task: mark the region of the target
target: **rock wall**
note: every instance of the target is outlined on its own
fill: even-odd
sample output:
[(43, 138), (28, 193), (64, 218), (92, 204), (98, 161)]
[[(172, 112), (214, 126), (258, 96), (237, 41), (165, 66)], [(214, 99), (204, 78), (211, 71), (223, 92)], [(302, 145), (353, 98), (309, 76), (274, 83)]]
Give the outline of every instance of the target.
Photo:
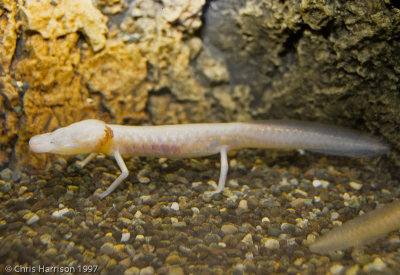
[(0, 4), (0, 124), (0, 166), (5, 167), (11, 162), (25, 166), (43, 167), (47, 157), (29, 154), (27, 142), (32, 135), (45, 132), (87, 118), (101, 118), (109, 122), (129, 124), (155, 124), (197, 122), (232, 121), (274, 118), (289, 118), (319, 121), (348, 126), (383, 136), (395, 147), (390, 154), (391, 163), (400, 166), (397, 154), (400, 144), (399, 126), (400, 118), (399, 74), (400, 70), (400, 11), (389, 1), (336, 1), (220, 0), (216, 1), (166, 0), (109, 1), (105, 0), (57, 0), (2, 0)]

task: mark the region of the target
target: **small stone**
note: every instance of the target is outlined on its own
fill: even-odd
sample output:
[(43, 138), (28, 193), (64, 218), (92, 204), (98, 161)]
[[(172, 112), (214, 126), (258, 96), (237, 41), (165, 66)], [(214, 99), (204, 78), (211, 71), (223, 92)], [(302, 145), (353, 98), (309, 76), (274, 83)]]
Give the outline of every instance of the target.
[(135, 239), (139, 241), (143, 241), (144, 240), (144, 236), (140, 234), (136, 235), (136, 238)]
[(75, 185), (68, 185), (67, 190), (67, 192), (73, 193), (77, 193), (79, 189), (79, 187)]
[(236, 275), (245, 274), (245, 266), (243, 264), (239, 263), (240, 264), (237, 264), (233, 267), (232, 272), (233, 275)]
[(346, 270), (346, 275), (356, 275), (360, 273), (360, 268), (358, 264), (356, 264), (352, 266)]
[(264, 238), (262, 239), (261, 240), (261, 244), (267, 249), (275, 250), (280, 248), (280, 244), (278, 240), (271, 238)]
[(115, 252), (114, 245), (112, 243), (108, 242), (107, 242), (103, 244), (100, 249), (100, 252), (107, 255), (111, 257), (111, 256), (115, 254), (116, 250)]
[(296, 221), (296, 226), (302, 229), (304, 229), (309, 225), (309, 221), (306, 219), (301, 218), (297, 218)]
[(175, 211), (179, 211), (179, 204), (175, 202), (172, 203), (170, 208)]
[(174, 223), (172, 225), (174, 228), (183, 229), (187, 227), (187, 226), (186, 222), (182, 221), (178, 221), (180, 222)]
[(123, 232), (121, 236), (121, 242), (124, 243), (128, 241), (129, 241), (130, 237), (130, 232)]
[(345, 267), (343, 265), (335, 263), (335, 264), (332, 265), (329, 270), (330, 270), (331, 274), (334, 275), (339, 275), (344, 273), (345, 269)]
[(0, 230), (2, 230), (7, 227), (7, 222), (4, 220), (0, 220)]
[(126, 257), (128, 258), (125, 258), (120, 261), (119, 261), (118, 265), (124, 268), (125, 269), (129, 268), (132, 264), (132, 261), (130, 257)]
[(6, 181), (10, 181), (12, 176), (13, 172), (11, 169), (7, 168), (3, 169), (0, 173), (0, 178)]
[(232, 189), (238, 189), (240, 188), (240, 184), (239, 184), (238, 180), (234, 179), (232, 179), (228, 181), (228, 187)]
[(200, 212), (199, 208), (195, 207), (192, 207), (191, 210), (193, 213), (194, 214), (199, 214)]
[(22, 177), (22, 172), (19, 170), (18, 170), (14, 172), (11, 178), (12, 181), (14, 182), (18, 182)]
[(300, 189), (296, 189), (292, 192), (295, 196), (296, 195), (304, 197), (307, 197), (308, 195), (308, 193)]
[(357, 263), (363, 266), (368, 264), (372, 262), (373, 260), (372, 256), (367, 254), (363, 254), (365, 255), (361, 255), (361, 256), (356, 258)]
[(248, 208), (252, 210), (256, 209), (259, 205), (259, 201), (256, 197), (252, 196), (247, 199)]
[(161, 214), (161, 210), (160, 206), (156, 204), (156, 205), (153, 206), (150, 210), (150, 215), (155, 218), (160, 216)]
[(145, 204), (146, 204), (152, 200), (152, 197), (149, 195), (144, 195), (140, 196), (141, 201)]
[(20, 196), (24, 194), (26, 190), (27, 192), (28, 188), (29, 187), (23, 186), (22, 185), (18, 191), (18, 196)]
[(296, 228), (294, 225), (287, 223), (282, 223), (281, 228), (282, 233), (291, 234), (293, 234)]
[(170, 266), (172, 267), (168, 267), (168, 274), (180, 275), (184, 275), (185, 273), (184, 269), (182, 268), (184, 267), (176, 266)]
[(239, 231), (238, 230), (237, 226), (236, 226), (232, 224), (226, 224), (221, 227), (221, 231), (226, 235), (231, 234), (235, 234)]
[(151, 182), (150, 178), (148, 177), (143, 176), (139, 176), (137, 177), (139, 182), (143, 184), (147, 184)]
[(331, 215), (331, 220), (337, 220), (339, 218), (340, 214), (337, 212), (332, 212)]
[(108, 261), (106, 266), (105, 269), (107, 269), (111, 270), (115, 268), (117, 264), (117, 261), (115, 259), (111, 258), (112, 259), (108, 259), (110, 260)]
[(142, 215), (141, 211), (138, 210), (134, 215), (135, 218), (138, 219), (142, 216)]
[(253, 245), (253, 241), (252, 234), (248, 233), (250, 234), (245, 235), (245, 236), (241, 241), (246, 244), (246, 245), (250, 247), (251, 246)]
[(108, 255), (104, 254), (97, 257), (97, 263), (99, 264), (99, 268), (102, 268), (106, 266), (110, 260), (110, 257)]
[(349, 185), (350, 187), (356, 190), (360, 190), (363, 186), (363, 184), (355, 182), (350, 182)]
[(4, 193), (9, 193), (11, 189), (11, 183), (9, 182), (5, 182), (7, 181), (0, 180), (0, 191)]
[(129, 225), (133, 223), (132, 222), (130, 219), (123, 217), (119, 217), (118, 220), (119, 221), (125, 225)]
[(40, 242), (44, 245), (49, 246), (51, 243), (51, 235), (49, 234), (44, 234), (40, 236)]
[(323, 188), (327, 188), (329, 186), (329, 182), (324, 180), (319, 180), (315, 179), (314, 181), (313, 179), (312, 185), (316, 188), (323, 186), (321, 187)]
[(249, 210), (248, 205), (246, 200), (241, 200), (238, 205), (238, 210), (247, 211)]
[(373, 262), (363, 267), (363, 271), (370, 272), (368, 273), (380, 272), (384, 271), (387, 267), (387, 265), (378, 257), (376, 258), (375, 258)]
[(171, 265), (175, 265), (181, 263), (181, 257), (177, 254), (175, 252), (171, 252), (171, 254), (167, 256), (166, 260), (165, 260), (167, 264)]
[(264, 228), (270, 224), (270, 219), (267, 217), (263, 217), (261, 221), (262, 225), (263, 229)]
[(155, 274), (155, 271), (153, 267), (152, 266), (148, 266), (146, 267), (141, 269), (139, 275), (151, 275)]
[(208, 245), (212, 243), (217, 243), (221, 241), (221, 237), (217, 234), (213, 233), (209, 233), (205, 235), (204, 239), (204, 243)]
[(276, 237), (280, 235), (281, 234), (281, 230), (278, 228), (274, 228), (276, 227), (269, 226), (268, 229), (268, 235), (271, 236)]
[(51, 258), (53, 258), (57, 256), (58, 254), (58, 252), (56, 248), (52, 247), (53, 248), (50, 248), (44, 252), (44, 256)]
[(140, 273), (140, 269), (134, 266), (132, 267), (131, 267), (125, 270), (124, 275), (139, 275)]
[(37, 214), (33, 213), (32, 214), (31, 212), (26, 214), (22, 217), (26, 220), (26, 224), (29, 225), (31, 225), (36, 222), (39, 221), (40, 218), (39, 217)]
[(71, 211), (67, 208), (62, 208), (64, 209), (54, 211), (52, 214), (52, 216), (57, 218), (62, 216), (68, 213), (69, 212)]

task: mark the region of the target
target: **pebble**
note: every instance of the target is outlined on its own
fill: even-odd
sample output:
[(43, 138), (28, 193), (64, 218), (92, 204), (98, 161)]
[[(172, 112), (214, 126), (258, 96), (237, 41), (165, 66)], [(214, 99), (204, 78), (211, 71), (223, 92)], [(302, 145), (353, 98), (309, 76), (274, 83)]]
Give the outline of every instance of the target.
[(150, 178), (145, 176), (139, 176), (138, 174), (137, 178), (139, 182), (143, 184), (147, 184), (151, 182)]
[(58, 252), (56, 248), (53, 247), (48, 249), (44, 252), (44, 256), (51, 258), (53, 258), (57, 256), (58, 254)]
[(356, 190), (360, 190), (363, 186), (363, 184), (355, 182), (354, 183), (353, 181), (349, 183), (349, 186), (354, 189)]
[(239, 189), (240, 187), (240, 185), (237, 179), (232, 179), (228, 181), (228, 187), (232, 189)]
[(137, 210), (139, 211), (136, 211), (135, 215), (134, 213), (134, 218), (139, 219), (142, 215), (141, 211)]
[(332, 212), (331, 215), (331, 220), (337, 220), (339, 218), (340, 214), (337, 212)]
[(283, 233), (292, 234), (293, 234), (296, 228), (293, 224), (286, 223), (282, 223), (281, 226), (281, 230)]
[(160, 216), (161, 214), (161, 207), (157, 204), (153, 206), (150, 210), (150, 215), (155, 218)]
[(148, 266), (146, 267), (141, 269), (139, 275), (151, 275), (155, 274), (155, 271), (153, 267), (152, 266)]
[(124, 243), (129, 241), (130, 237), (130, 232), (123, 232), (121, 236), (121, 242)]
[(168, 268), (168, 274), (179, 275), (184, 275), (185, 273), (184, 268), (179, 266), (173, 266)]
[(267, 232), (268, 230), (268, 235), (271, 236), (276, 237), (280, 235), (281, 234), (281, 230), (278, 228), (272, 227), (274, 226), (269, 226)]
[(278, 249), (280, 248), (280, 244), (278, 240), (271, 238), (262, 238), (260, 242), (266, 249), (270, 249), (273, 250)]
[(9, 182), (3, 181), (5, 180), (0, 180), (0, 191), (4, 193), (9, 193), (11, 189), (11, 183)]
[(175, 211), (179, 211), (179, 204), (176, 202), (174, 202), (172, 203), (170, 208)]
[(212, 243), (217, 243), (221, 241), (221, 237), (217, 234), (213, 233), (209, 233), (205, 235), (204, 239), (204, 243), (208, 245)]
[(309, 221), (307, 219), (301, 218), (296, 218), (296, 226), (302, 229), (308, 228), (306, 227), (309, 225)]
[(331, 274), (334, 275), (340, 275), (344, 273), (345, 269), (345, 267), (343, 265), (336, 263), (332, 265), (329, 270), (330, 270)]
[(312, 185), (316, 188), (321, 187), (326, 189), (329, 185), (330, 183), (327, 181), (323, 180), (319, 180), (315, 179), (314, 181), (313, 179)]
[(360, 273), (360, 268), (358, 264), (356, 264), (350, 267), (346, 270), (346, 275), (356, 275)]
[(143, 235), (139, 234), (135, 236), (137, 237), (135, 239), (139, 241), (143, 241), (145, 237)]
[(132, 267), (131, 267), (125, 270), (124, 275), (139, 275), (140, 273), (140, 269), (134, 266)]
[(241, 200), (238, 205), (238, 210), (247, 211), (249, 210), (247, 201), (245, 200)]
[(107, 242), (103, 244), (100, 249), (100, 253), (106, 254), (107, 255), (111, 257), (111, 256), (115, 254), (116, 250), (115, 252), (114, 245), (112, 243), (108, 242)]
[(252, 196), (247, 199), (248, 208), (252, 210), (256, 209), (259, 205), (259, 201), (256, 197)]
[(307, 197), (308, 195), (308, 193), (300, 189), (295, 189), (292, 193), (292, 194), (304, 197)]
[(33, 213), (32, 214), (31, 212), (26, 214), (22, 217), (26, 220), (26, 224), (29, 225), (31, 225), (36, 222), (39, 221), (40, 218), (39, 217), (37, 214)]
[(232, 234), (236, 234), (238, 231), (238, 227), (236, 225), (230, 224), (226, 224), (221, 227), (221, 231), (226, 235)]
[(152, 197), (149, 195), (142, 195), (141, 197), (140, 195), (140, 200), (145, 204), (146, 204), (152, 200)]
[(171, 252), (167, 257), (166, 259), (166, 263), (170, 265), (175, 265), (180, 263), (182, 258), (175, 252)]
[(242, 242), (248, 246), (249, 247), (253, 245), (253, 239), (252, 234), (248, 233), (249, 234), (246, 234), (244, 238), (240, 241)]
[(51, 235), (49, 234), (44, 234), (40, 236), (40, 242), (44, 245), (49, 246), (51, 243)]
[(369, 272), (371, 273), (376, 272), (380, 272), (384, 271), (387, 267), (387, 265), (378, 257), (376, 258), (375, 258), (373, 262), (368, 264), (363, 267), (363, 271)]
[(20, 196), (24, 194), (26, 190), (27, 192), (28, 188), (29, 187), (23, 186), (22, 185), (18, 191), (18, 196)]
[(195, 207), (192, 207), (191, 210), (193, 213), (194, 214), (199, 214), (200, 212), (199, 208)]
[(263, 217), (261, 221), (262, 226), (265, 228), (266, 225), (267, 227), (270, 223), (270, 219), (267, 217)]
[(13, 182), (17, 182), (20, 181), (23, 175), (21, 171), (20, 170), (16, 170), (12, 175), (11, 179)]
[(70, 209), (66, 208), (62, 208), (64, 209), (54, 211), (52, 214), (52, 216), (57, 218), (62, 216), (70, 212)]
[(13, 172), (11, 169), (7, 168), (3, 169), (0, 173), (0, 177), (1, 179), (6, 181), (10, 181), (12, 176)]

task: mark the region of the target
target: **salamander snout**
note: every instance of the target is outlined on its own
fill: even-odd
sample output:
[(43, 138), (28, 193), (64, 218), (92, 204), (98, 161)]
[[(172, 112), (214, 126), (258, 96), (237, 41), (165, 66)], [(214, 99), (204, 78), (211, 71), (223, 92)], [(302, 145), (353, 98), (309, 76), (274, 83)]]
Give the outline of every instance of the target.
[(44, 134), (38, 135), (32, 137), (29, 141), (29, 146), (31, 151), (37, 153), (42, 153), (51, 152), (52, 150), (52, 148), (51, 143), (52, 145), (51, 139), (51, 135), (48, 133)]

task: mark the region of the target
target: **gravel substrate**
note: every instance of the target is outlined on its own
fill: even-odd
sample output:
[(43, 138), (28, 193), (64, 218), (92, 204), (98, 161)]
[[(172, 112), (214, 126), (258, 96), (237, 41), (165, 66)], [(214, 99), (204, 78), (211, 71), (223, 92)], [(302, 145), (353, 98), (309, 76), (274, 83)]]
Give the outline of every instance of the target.
[(92, 271), (102, 274), (268, 274), (274, 273), (289, 274), (364, 274), (371, 273), (400, 274), (400, 239), (396, 231), (384, 238), (364, 247), (353, 248), (324, 255), (314, 254), (309, 251), (308, 244), (321, 234), (342, 223), (355, 217), (362, 211), (367, 212), (375, 209), (378, 204), (387, 204), (400, 194), (400, 183), (392, 179), (389, 173), (373, 160), (348, 159), (309, 154), (267, 152), (263, 150), (243, 150), (229, 155), (230, 167), (227, 186), (222, 194), (210, 195), (219, 176), (219, 157), (177, 160), (130, 157), (126, 162), (131, 175), (109, 196), (101, 201), (92, 194), (105, 189), (116, 177), (119, 171), (113, 159), (100, 155), (83, 169), (79, 169), (73, 160), (58, 159), (44, 171), (13, 170), (6, 168), (0, 172), (0, 274), (11, 266), (13, 272), (24, 270), (33, 273), (42, 268), (57, 268), (60, 273)]

